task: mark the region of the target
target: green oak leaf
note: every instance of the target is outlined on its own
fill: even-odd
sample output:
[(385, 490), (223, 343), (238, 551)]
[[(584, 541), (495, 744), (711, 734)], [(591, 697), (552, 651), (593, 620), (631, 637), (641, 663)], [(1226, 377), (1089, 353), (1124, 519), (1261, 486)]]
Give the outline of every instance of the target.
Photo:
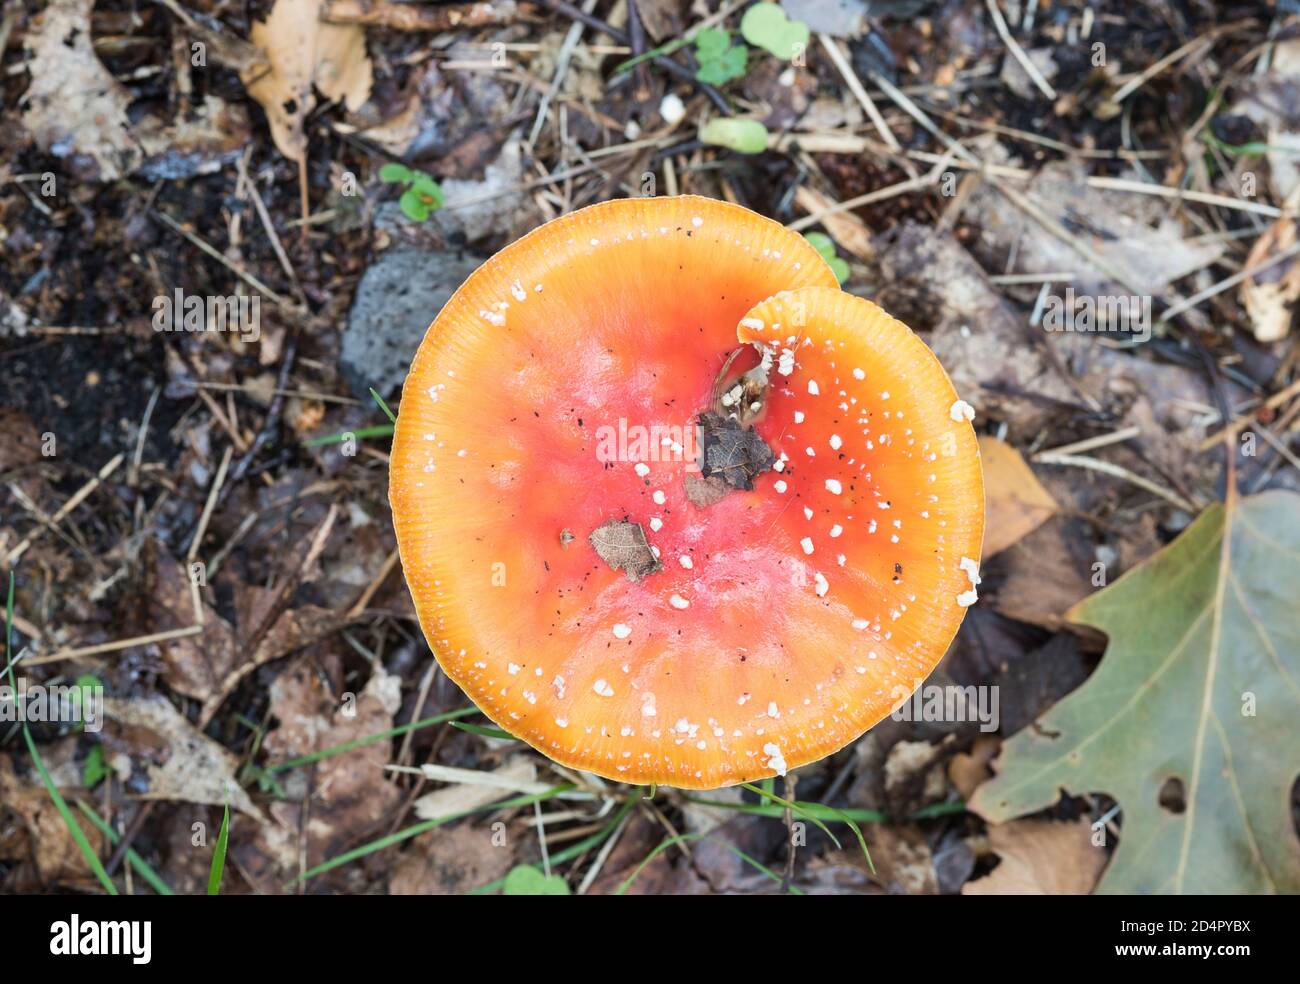
[[(1300, 892), (1300, 848), (1291, 815), (1291, 791), (1300, 767), (1300, 498), (1282, 490), (1210, 506), (1173, 543), (1113, 584), (1070, 609), (1070, 620), (1100, 629), (1110, 637), (1106, 655), (1086, 683), (1004, 744), (995, 778), (977, 790), (970, 807), (993, 823), (1052, 806), (1063, 790), (1073, 795), (1106, 792), (1123, 811), (1119, 844), (1097, 891), (1112, 893), (1230, 894)], [(1177, 813), (1159, 802), (1162, 788), (1172, 778), (1182, 782), (1183, 810)]]
[(741, 29), (742, 36), (751, 44), (766, 50), (778, 58), (789, 61), (800, 52), (806, 50), (810, 37), (810, 30), (806, 23), (790, 20), (783, 9), (777, 4), (768, 2), (756, 3), (748, 9), (742, 18)]
[(506, 895), (570, 895), (570, 889), (564, 879), (556, 875), (547, 876), (533, 865), (517, 865), (505, 877), (502, 892)]
[(740, 153), (760, 153), (768, 147), (768, 132), (763, 123), (757, 120), (719, 117), (711, 120), (699, 130), (699, 139), (706, 144), (725, 147)]

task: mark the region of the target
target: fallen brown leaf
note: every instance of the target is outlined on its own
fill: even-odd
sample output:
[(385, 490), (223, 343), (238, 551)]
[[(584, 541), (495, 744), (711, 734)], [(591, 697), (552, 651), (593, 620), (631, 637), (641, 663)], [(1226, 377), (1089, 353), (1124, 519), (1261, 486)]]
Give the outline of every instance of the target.
[(991, 436), (980, 435), (979, 445), (985, 480), (986, 516), (983, 556), (989, 558), (1015, 543), (1034, 530), (1059, 509), (1058, 504), (1042, 485), (1018, 451), (1009, 445)]
[(394, 868), (388, 889), (391, 895), (461, 895), (504, 876), (512, 865), (513, 855), (507, 843), (494, 844), (492, 828), (463, 824), (433, 830), (416, 838), (411, 850), (406, 851)]
[(290, 160), (302, 161), (306, 150), (305, 118), (315, 106), (314, 87), (331, 100), (344, 102), (349, 110), (356, 111), (369, 97), (374, 70), (365, 48), (365, 31), (358, 25), (323, 24), (319, 19), (322, 0), (277, 0), (266, 21), (254, 23), (250, 40), (267, 54), (268, 67), (241, 71), (241, 78), (250, 96), (264, 108), (276, 147)]
[[(1248, 277), (1241, 283), (1240, 294), (1243, 305), (1250, 317), (1255, 338), (1263, 344), (1282, 340), (1290, 332), (1300, 295), (1300, 257), (1294, 257), (1288, 261), (1283, 261), (1254, 277)], [(1297, 228), (1294, 219), (1279, 218), (1256, 240), (1246, 260), (1245, 267), (1250, 268), (1266, 262), (1273, 256), (1293, 247), (1297, 241)]]
[(214, 169), (238, 153), (249, 136), (244, 114), (209, 95), (191, 112), (165, 124), (150, 115), (134, 121), (127, 111), (136, 98), (98, 59), (93, 44), (90, 15), (95, 0), (52, 0), (33, 21), (24, 43), (33, 55), (26, 65), (32, 80), (23, 98), (23, 124), (41, 147), (68, 161), (74, 173), (92, 180), (111, 181), (129, 175), (152, 161), (154, 172), (172, 178)]
[(988, 876), (964, 884), (963, 895), (1079, 895), (1091, 892), (1107, 859), (1105, 851), (1092, 845), (1090, 824), (1086, 818), (1071, 822), (1031, 820), (1017, 821), (991, 827), (988, 835), (991, 848), (1001, 859), (1000, 864)]
[[(9, 756), (0, 754), (0, 861), (13, 862), (15, 866), (2, 881), (8, 891), (36, 892), (48, 889), (52, 885), (90, 890), (98, 884), (49, 793), (33, 770), (26, 777), (18, 775)], [(73, 813), (92, 846), (98, 851), (103, 849), (102, 837), (73, 807)], [(6, 813), (16, 821), (16, 825), (6, 821)]]
[[(274, 821), (247, 835), (240, 829), (232, 839), (232, 856), (244, 877), (261, 893), (279, 894), (302, 867), (311, 867), (352, 847), (359, 838), (384, 832), (382, 825), (402, 796), (384, 772), (392, 751), (389, 742), (374, 742), (279, 775), (293, 800), (276, 802), (269, 810)], [(270, 763), (304, 756), (390, 729), (401, 699), (400, 679), (377, 666), (363, 690), (345, 702), (345, 695), (328, 688), (313, 661), (302, 657), (280, 674), (270, 688), (270, 712), (279, 725), (268, 732), (263, 744)]]
[(1002, 741), (994, 735), (981, 735), (975, 739), (970, 752), (958, 752), (950, 761), (948, 765), (949, 779), (964, 799), (969, 799), (978, 787), (993, 775), (990, 764), (997, 755)]
[(105, 698), (105, 715), (118, 726), (115, 735), (106, 735), (104, 743), (114, 750), (123, 744), (134, 758), (144, 760), (149, 787), (140, 797), (220, 806), (226, 804), (262, 822), (266, 819), (237, 781), (238, 758), (198, 730), (164, 697), (155, 697), (134, 699)]

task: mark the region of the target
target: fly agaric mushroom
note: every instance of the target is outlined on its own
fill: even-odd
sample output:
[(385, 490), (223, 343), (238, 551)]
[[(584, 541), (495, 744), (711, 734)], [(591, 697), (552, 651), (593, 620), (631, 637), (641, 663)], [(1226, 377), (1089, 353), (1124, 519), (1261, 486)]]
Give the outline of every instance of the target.
[(707, 788), (770, 776), (825, 756), (853, 740), (909, 695), (941, 658), (974, 594), (985, 510), (972, 416), (925, 343), (873, 304), (839, 291), (832, 271), (803, 238), (743, 208), (699, 197), (618, 200), (565, 215), (504, 249), (475, 272), (440, 312), (416, 355), (405, 385), (392, 453), (390, 494), (403, 567), (423, 630), (446, 673), (499, 725), (562, 764), (626, 782)]

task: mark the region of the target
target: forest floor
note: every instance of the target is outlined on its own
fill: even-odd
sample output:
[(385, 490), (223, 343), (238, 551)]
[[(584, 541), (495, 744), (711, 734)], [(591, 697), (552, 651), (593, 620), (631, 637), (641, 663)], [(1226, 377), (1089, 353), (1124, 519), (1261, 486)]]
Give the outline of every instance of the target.
[[(1005, 746), (1098, 671), (1106, 639), (1066, 613), (1120, 575), (1139, 569), (1228, 495), (1300, 490), (1300, 356), (1294, 324), (1300, 289), (1300, 3), (1274, 2), (1019, 0), (786, 0), (789, 23), (741, 34), (746, 2), (663, 0), (430, 5), (369, 0), (53, 0), (42, 8), (10, 0), (0, 12), (0, 556), (15, 575), (12, 654), (27, 685), (94, 684), (107, 694), (102, 730), (31, 722), (43, 777), (16, 723), (0, 723), (0, 892), (205, 891), (224, 803), (231, 813), (223, 893), (447, 893), (507, 891), (925, 893), (1093, 890), (1125, 828), (1113, 794), (1151, 778), (1121, 775), (1014, 820), (967, 808)], [(930, 684), (996, 692), (999, 720), (886, 720), (850, 746), (772, 786), (701, 793), (633, 788), (570, 772), (492, 730), (439, 669), (420, 632), (399, 566), (387, 497), (388, 420), (370, 390), (397, 408), (402, 377), (432, 314), (482, 259), (547, 219), (604, 199), (658, 193), (725, 198), (833, 243), (847, 290), (872, 298), (923, 335), (978, 415), (990, 504), (981, 596)], [(243, 299), (255, 331), (158, 332), (157, 314), (181, 296)], [(1059, 296), (1137, 300), (1136, 315), (1054, 332)], [(723, 146), (707, 122), (733, 116), (762, 123), (759, 148)], [(380, 168), (398, 163), (438, 184), (422, 204)], [(67, 800), (100, 870), (57, 810), (51, 787)], [(1182, 782), (1158, 784), (1161, 810), (1182, 813)], [(1294, 726), (1259, 738), (1262, 751), (1296, 748)], [(861, 826), (869, 860), (844, 816)]]

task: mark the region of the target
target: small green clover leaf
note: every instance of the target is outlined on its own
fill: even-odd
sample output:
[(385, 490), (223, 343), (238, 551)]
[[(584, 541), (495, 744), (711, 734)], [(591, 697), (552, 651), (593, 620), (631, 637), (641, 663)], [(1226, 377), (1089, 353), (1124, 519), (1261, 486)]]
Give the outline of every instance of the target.
[(504, 895), (570, 895), (570, 889), (564, 879), (556, 875), (547, 876), (535, 866), (527, 865), (517, 865), (506, 875), (502, 890)]
[(723, 118), (714, 118), (699, 130), (699, 139), (706, 144), (725, 147), (739, 153), (753, 154), (763, 152), (768, 146), (768, 131), (761, 121), (749, 119)]
[(717, 57), (727, 50), (731, 45), (730, 33), (724, 29), (716, 28), (707, 28), (699, 31), (695, 38), (697, 54), (701, 59)]
[(810, 37), (810, 28), (803, 22), (790, 20), (783, 9), (775, 3), (761, 2), (750, 7), (742, 17), (741, 32), (746, 41), (769, 52), (778, 58), (789, 61), (807, 48)]
[(748, 52), (744, 45), (732, 45), (730, 33), (722, 29), (708, 28), (699, 32), (695, 37), (696, 55), (699, 65), (695, 76), (698, 81), (711, 85), (722, 85), (745, 74), (747, 63)]
[(404, 215), (415, 221), (423, 221), (444, 205), (444, 195), (438, 183), (428, 174), (408, 168), (402, 164), (391, 162), (382, 166), (379, 172), (380, 180), (386, 183), (405, 184), (407, 187), (398, 201)]
[(805, 238), (808, 242), (823, 258), (831, 268), (841, 285), (848, 279), (850, 271), (847, 262), (837, 255), (835, 244), (827, 234), (820, 232), (805, 233)]
[(380, 180), (386, 183), (406, 183), (412, 180), (414, 173), (409, 168), (399, 163), (391, 162), (382, 166), (379, 172)]

